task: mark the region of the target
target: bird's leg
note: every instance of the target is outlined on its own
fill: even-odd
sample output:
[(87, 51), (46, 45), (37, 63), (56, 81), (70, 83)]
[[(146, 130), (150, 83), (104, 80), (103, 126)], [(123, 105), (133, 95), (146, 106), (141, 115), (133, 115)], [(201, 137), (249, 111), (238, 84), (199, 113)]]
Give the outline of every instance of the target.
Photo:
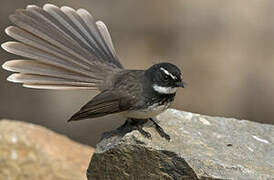
[(153, 118), (149, 118), (149, 120), (151, 120), (155, 126), (156, 131), (160, 134), (159, 135), (169, 141), (170, 141), (170, 136), (166, 133), (164, 131), (160, 125), (158, 124), (157, 123)]
[(124, 123), (124, 124), (117, 128), (117, 130), (122, 130), (128, 126), (129, 122), (127, 119)]
[(101, 138), (101, 140), (105, 138), (107, 138), (113, 136), (123, 136), (127, 133), (133, 130), (132, 129), (130, 126), (130, 122), (127, 120), (126, 120), (123, 125), (122, 125), (115, 130), (108, 132), (104, 132)]
[(136, 119), (131, 119), (133, 118), (129, 119), (130, 124), (135, 128), (132, 129), (135, 129), (139, 131), (143, 136), (149, 139), (151, 139), (151, 135), (150, 133), (145, 131), (144, 129), (143, 131), (143, 123), (144, 125), (147, 121), (148, 120)]

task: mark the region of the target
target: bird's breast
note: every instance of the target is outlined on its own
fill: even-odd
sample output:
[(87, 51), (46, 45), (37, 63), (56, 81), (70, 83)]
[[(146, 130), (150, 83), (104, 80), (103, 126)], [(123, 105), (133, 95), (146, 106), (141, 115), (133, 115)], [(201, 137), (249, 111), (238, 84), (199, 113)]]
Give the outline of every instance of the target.
[(161, 103), (155, 103), (151, 105), (141, 109), (137, 109), (131, 110), (124, 112), (123, 113), (124, 116), (128, 118), (143, 119), (153, 118), (154, 117), (163, 112), (170, 107), (170, 106), (172, 102), (168, 102), (163, 104)]

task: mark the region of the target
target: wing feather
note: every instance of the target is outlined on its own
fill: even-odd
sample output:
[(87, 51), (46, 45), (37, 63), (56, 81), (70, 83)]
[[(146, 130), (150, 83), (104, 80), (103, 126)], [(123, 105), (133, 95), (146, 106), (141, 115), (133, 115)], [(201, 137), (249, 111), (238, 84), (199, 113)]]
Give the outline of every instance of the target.
[(123, 111), (120, 108), (120, 99), (114, 94), (110, 91), (104, 91), (96, 96), (79, 110), (79, 111), (72, 116), (68, 121), (75, 121), (89, 118), (93, 118)]

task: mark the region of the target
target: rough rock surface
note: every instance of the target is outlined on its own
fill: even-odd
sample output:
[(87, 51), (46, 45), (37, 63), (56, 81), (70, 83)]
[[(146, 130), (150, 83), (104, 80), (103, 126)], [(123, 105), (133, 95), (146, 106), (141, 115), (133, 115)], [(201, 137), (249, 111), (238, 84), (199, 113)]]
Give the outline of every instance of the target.
[(274, 125), (269, 125), (256, 123), (245, 120), (239, 120), (230, 118), (212, 117), (169, 109), (169, 110), (158, 117), (159, 123), (171, 137), (170, 143), (158, 135), (151, 123), (146, 123), (144, 129), (152, 134), (152, 140), (143, 137), (137, 130), (126, 134), (121, 131), (114, 131), (103, 138), (101, 142), (98, 144), (89, 166), (88, 173), (88, 179), (116, 180), (132, 179), (199, 179), (274, 179)]
[(45, 128), (35, 125), (16, 121), (2, 120), (0, 122), (0, 180), (18, 180), (16, 179), (25, 180), (81, 180), (86, 179), (86, 171), (89, 159), (93, 152), (93, 148), (79, 144), (61, 135), (59, 135)]

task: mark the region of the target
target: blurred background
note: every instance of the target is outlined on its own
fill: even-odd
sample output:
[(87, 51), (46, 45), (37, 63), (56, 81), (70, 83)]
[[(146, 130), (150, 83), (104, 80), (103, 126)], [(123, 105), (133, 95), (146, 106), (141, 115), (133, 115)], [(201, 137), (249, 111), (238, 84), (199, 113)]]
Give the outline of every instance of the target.
[[(181, 110), (216, 116), (234, 117), (240, 119), (246, 119), (266, 123), (274, 123), (274, 84), (273, 80), (274, 72), (274, 1), (270, 0), (232, 0), (228, 1), (210, 0), (199, 0), (195, 1), (181, 0), (133, 0), (117, 0), (113, 1), (105, 0), (51, 0), (47, 1), (43, 0), (36, 1), (32, 0), (1, 0), (0, 13), (0, 39), (1, 43), (12, 39), (3, 33), (5, 28), (11, 24), (8, 20), (8, 16), (18, 8), (23, 8), (29, 4), (35, 4), (41, 6), (46, 3), (53, 3), (59, 6), (66, 5), (75, 8), (84, 8), (90, 11), (96, 19), (102, 20), (107, 24), (112, 36), (113, 41), (122, 63), (129, 69), (143, 69), (162, 61), (166, 61), (176, 64), (182, 69), (187, 87), (179, 91), (173, 107)], [(94, 146), (99, 139), (102, 132), (119, 127), (125, 119), (117, 115), (91, 120), (67, 123), (67, 119), (94, 96), (97, 92), (87, 91), (55, 91), (27, 89), (18, 84), (9, 83), (5, 80), (9, 73), (0, 68), (0, 119), (5, 118), (25, 121), (42, 125), (57, 132), (64, 134), (79, 142)], [(1, 57), (0, 64), (4, 64), (5, 60), (17, 58), (1, 49), (0, 53)]]

